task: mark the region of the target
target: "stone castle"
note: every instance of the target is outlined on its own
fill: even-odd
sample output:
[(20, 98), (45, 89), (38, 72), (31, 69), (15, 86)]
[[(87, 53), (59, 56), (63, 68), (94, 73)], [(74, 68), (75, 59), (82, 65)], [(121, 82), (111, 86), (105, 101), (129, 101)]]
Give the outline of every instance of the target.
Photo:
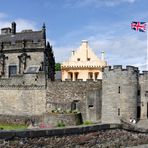
[(12, 28), (4, 28), (1, 30), (0, 41), (0, 70), (1, 74), (0, 83), (0, 115), (3, 116), (41, 116), (46, 113), (51, 113), (53, 109), (72, 110), (78, 110), (82, 115), (83, 121), (87, 121), (107, 123), (120, 123), (122, 119), (129, 121), (130, 117), (137, 119), (148, 119), (148, 72), (144, 71), (140, 74), (138, 68), (131, 66), (127, 66), (125, 70), (122, 66), (113, 66), (113, 68), (106, 66), (103, 71), (103, 77), (94, 81), (91, 79), (84, 81), (79, 81), (79, 79), (72, 81), (68, 79), (64, 81), (54, 80), (54, 65), (55, 63), (52, 48), (49, 43), (46, 43), (46, 30), (44, 24), (41, 31), (25, 30), (21, 32), (16, 32), (16, 25), (13, 21)]

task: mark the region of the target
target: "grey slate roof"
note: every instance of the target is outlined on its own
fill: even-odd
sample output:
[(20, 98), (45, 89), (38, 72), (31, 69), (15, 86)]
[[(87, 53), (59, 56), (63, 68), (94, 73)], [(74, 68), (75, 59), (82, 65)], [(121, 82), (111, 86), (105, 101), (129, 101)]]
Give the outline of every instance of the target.
[(0, 42), (12, 42), (24, 40), (33, 40), (35, 42), (39, 42), (37, 41), (43, 39), (43, 32), (41, 31), (31, 31), (29, 32), (19, 32), (15, 34), (8, 34), (0, 35)]

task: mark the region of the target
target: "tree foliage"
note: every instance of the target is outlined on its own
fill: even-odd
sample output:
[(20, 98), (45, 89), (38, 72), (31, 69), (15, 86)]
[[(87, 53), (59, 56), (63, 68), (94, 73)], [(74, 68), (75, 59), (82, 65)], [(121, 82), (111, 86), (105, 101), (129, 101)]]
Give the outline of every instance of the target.
[(61, 63), (56, 63), (55, 66), (55, 71), (61, 71)]

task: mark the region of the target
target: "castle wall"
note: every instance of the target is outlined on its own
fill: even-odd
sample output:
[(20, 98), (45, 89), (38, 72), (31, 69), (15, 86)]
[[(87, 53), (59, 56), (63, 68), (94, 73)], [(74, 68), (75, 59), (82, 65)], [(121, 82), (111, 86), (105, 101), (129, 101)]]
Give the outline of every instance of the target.
[(122, 69), (122, 67), (120, 66), (114, 66), (112, 70), (111, 67), (107, 67), (104, 69), (102, 85), (102, 122), (105, 123), (120, 123), (120, 119), (127, 120), (129, 121), (130, 117), (137, 119), (137, 99), (138, 79), (138, 69), (134, 67), (130, 66), (127, 66), (126, 69)]
[(77, 81), (73, 82), (69, 81), (60, 82), (58, 81), (52, 82), (48, 81), (47, 86), (47, 91), (46, 95), (47, 103), (47, 111), (50, 112), (54, 109), (59, 108), (60, 108), (63, 110), (71, 110), (72, 104), (73, 103), (75, 103), (76, 110), (80, 111), (82, 114), (83, 120), (95, 121), (93, 122), (95, 122), (100, 120), (101, 116), (101, 89), (102, 85), (101, 81), (94, 82), (92, 81), (85, 81), (87, 82)]
[(146, 71), (144, 71), (139, 77), (140, 90), (141, 94), (140, 92), (140, 98), (139, 105), (141, 109), (141, 119), (147, 119), (148, 117), (148, 72)]
[(45, 80), (44, 73), (39, 73), (41, 74), (27, 74), (10, 78), (0, 79), (0, 114), (5, 115), (18, 115), (22, 116), (29, 115), (27, 116), (36, 115), (40, 115), (45, 112), (46, 107), (45, 92), (46, 94), (45, 85)]

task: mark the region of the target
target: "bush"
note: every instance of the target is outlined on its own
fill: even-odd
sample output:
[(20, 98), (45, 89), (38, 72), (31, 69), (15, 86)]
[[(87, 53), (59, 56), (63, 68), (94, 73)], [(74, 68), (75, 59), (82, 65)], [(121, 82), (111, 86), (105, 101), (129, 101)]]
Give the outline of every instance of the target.
[(57, 123), (57, 127), (65, 127), (65, 125), (62, 119), (61, 121)]
[(90, 125), (94, 123), (91, 121), (86, 121), (82, 124), (85, 125)]

